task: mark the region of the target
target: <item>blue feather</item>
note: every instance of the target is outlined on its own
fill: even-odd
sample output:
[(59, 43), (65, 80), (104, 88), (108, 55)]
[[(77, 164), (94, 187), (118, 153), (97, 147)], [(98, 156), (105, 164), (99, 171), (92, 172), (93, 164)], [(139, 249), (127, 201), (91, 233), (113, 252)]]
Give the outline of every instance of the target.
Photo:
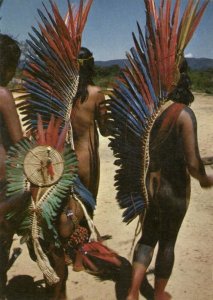
[(158, 101), (158, 99), (156, 95), (151, 81), (148, 73), (143, 63), (138, 55), (138, 54), (135, 48), (133, 48), (132, 47), (131, 52), (135, 60), (140, 67), (143, 75), (144, 75), (144, 78), (146, 82), (152, 98), (152, 100), (156, 105)]
[(95, 208), (96, 204), (95, 200), (92, 195), (90, 191), (83, 185), (79, 178), (80, 177), (77, 177), (74, 182), (74, 191), (79, 195), (81, 199), (85, 204), (89, 204), (93, 211)]

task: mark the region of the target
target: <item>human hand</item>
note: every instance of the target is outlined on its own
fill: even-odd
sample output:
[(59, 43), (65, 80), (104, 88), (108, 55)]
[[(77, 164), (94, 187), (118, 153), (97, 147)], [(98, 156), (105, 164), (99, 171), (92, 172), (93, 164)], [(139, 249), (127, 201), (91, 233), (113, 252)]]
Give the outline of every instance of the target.
[(205, 177), (200, 180), (200, 186), (203, 188), (211, 188), (213, 185), (213, 175), (206, 175)]

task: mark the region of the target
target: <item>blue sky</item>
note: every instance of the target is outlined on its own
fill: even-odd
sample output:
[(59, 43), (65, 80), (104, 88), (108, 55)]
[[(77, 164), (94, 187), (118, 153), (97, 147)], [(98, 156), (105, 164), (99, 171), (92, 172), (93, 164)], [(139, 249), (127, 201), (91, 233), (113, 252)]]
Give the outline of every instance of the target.
[[(136, 32), (136, 20), (143, 26), (145, 20), (144, 5), (143, 0), (94, 0), (88, 19), (84, 33), (82, 45), (88, 47), (93, 53), (96, 60), (105, 60), (123, 58), (125, 57), (125, 52), (129, 50), (133, 43), (131, 35), (132, 31)], [(1, 32), (12, 35), (19, 40), (26, 40), (28, 32), (31, 32), (31, 25), (35, 26), (39, 18), (37, 12), (37, 8), (42, 8), (42, 4), (42, 0), (4, 0), (0, 13), (1, 18), (0, 25)], [(213, 58), (213, 1), (211, 1), (206, 11), (199, 27), (185, 52), (186, 56)], [(67, 6), (67, 0), (55, 0), (64, 16)], [(182, 0), (183, 6), (187, 0)], [(48, 5), (48, 0), (43, 1)], [(75, 0), (72, 2), (79, 2)]]

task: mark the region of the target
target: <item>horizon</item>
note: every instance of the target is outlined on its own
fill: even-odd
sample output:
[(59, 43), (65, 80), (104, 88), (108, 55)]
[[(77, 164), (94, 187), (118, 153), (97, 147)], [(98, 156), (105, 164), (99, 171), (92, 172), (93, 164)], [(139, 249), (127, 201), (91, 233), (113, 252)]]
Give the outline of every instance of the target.
[[(114, 61), (121, 60), (127, 60), (127, 58), (123, 57), (125, 58), (114, 58), (116, 59), (112, 58), (114, 59), (104, 60), (99, 60), (95, 59), (95, 62), (100, 61), (106, 62), (107, 61), (112, 61), (116, 60)], [(185, 56), (186, 59), (202, 59), (213, 60), (213, 58), (203, 57), (187, 57)]]

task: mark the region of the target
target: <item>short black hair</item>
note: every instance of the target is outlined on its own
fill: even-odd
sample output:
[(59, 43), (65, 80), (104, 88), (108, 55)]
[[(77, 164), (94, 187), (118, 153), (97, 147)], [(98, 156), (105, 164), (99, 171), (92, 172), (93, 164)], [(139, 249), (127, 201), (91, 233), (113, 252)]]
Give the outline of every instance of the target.
[(79, 68), (79, 81), (78, 90), (75, 99), (77, 100), (78, 98), (82, 100), (80, 101), (83, 102), (87, 99), (88, 95), (87, 86), (90, 85), (94, 85), (93, 79), (95, 74), (95, 65), (93, 56), (92, 52), (88, 49), (84, 47), (81, 47), (78, 58)]
[(190, 89), (191, 85), (191, 81), (189, 76), (188, 73), (189, 67), (186, 59), (184, 57), (179, 68), (180, 73), (180, 77), (176, 87), (174, 89), (168, 96), (168, 99), (176, 102), (181, 103), (188, 105), (190, 105), (194, 100), (194, 96), (191, 91)]

